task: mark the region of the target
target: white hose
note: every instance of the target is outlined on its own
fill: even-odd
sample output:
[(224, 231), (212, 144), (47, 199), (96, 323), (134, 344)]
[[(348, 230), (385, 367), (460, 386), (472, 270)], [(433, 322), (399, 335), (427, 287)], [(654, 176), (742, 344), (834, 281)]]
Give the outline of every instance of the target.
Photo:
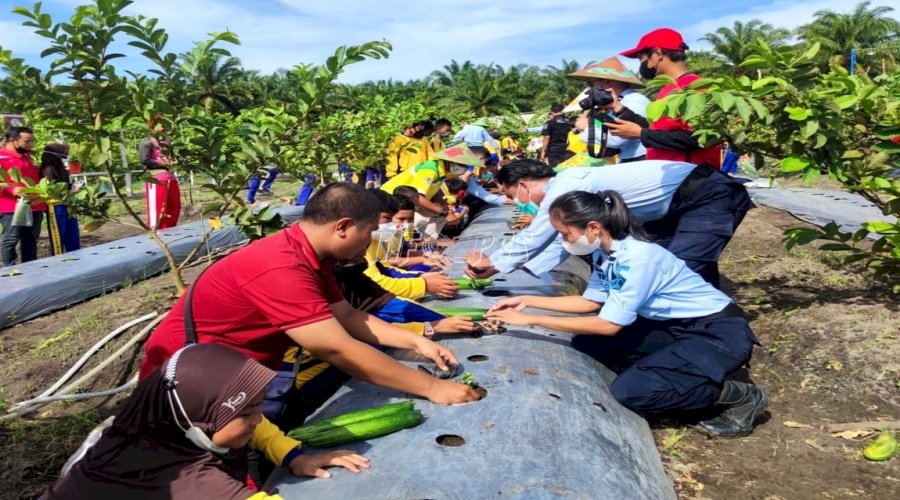
[(63, 401), (88, 399), (113, 395), (126, 390), (138, 382), (138, 376), (136, 373), (128, 382), (118, 387), (102, 391), (89, 393), (61, 394), (36, 398), (23, 402), (24, 405), (44, 404), (56, 401)]
[[(56, 396), (64, 395), (70, 393), (82, 384), (100, 373), (104, 369), (146, 336), (154, 327), (166, 317), (167, 313), (157, 317), (139, 332), (103, 361), (80, 378), (69, 384), (58, 392)], [(21, 402), (17, 404), (18, 409), (9, 411), (10, 414), (0, 417), (0, 421), (32, 413), (51, 401), (35, 401), (40, 398), (35, 399)]]
[[(42, 393), (29, 401), (34, 401), (51, 395), (77, 372), (87, 361), (90, 357), (111, 340), (135, 325), (156, 317), (159, 313), (154, 312), (135, 319), (115, 329), (94, 345), (59, 379), (50, 387)], [(27, 402), (22, 402), (16, 403), (9, 407), (10, 411), (16, 410), (26, 405)]]

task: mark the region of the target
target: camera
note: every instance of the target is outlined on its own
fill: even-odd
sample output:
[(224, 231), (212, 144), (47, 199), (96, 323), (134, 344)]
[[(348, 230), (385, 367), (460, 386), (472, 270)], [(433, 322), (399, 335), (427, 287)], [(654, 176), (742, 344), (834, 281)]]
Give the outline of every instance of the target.
[(594, 87), (592, 87), (587, 90), (587, 96), (579, 102), (579, 106), (584, 110), (589, 110), (610, 104), (614, 101), (614, 97), (610, 93), (603, 89)]

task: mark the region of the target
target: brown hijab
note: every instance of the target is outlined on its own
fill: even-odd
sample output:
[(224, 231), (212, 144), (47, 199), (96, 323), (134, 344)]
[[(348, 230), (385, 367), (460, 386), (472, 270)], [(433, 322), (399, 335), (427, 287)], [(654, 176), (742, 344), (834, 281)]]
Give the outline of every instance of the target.
[[(172, 367), (174, 357), (145, 378), (117, 414), (111, 427), (107, 428), (100, 439), (70, 471), (50, 487), (45, 499), (105, 498), (158, 498), (194, 500), (202, 498), (245, 499), (256, 493), (246, 486), (246, 450), (232, 450), (222, 455), (199, 447), (189, 440), (178, 424), (185, 428), (187, 423), (183, 414), (177, 408), (178, 423), (169, 402), (166, 375)], [(189, 419), (208, 436), (221, 429), (260, 394), (276, 374), (244, 354), (218, 344), (196, 344), (181, 350), (174, 367), (177, 395)]]

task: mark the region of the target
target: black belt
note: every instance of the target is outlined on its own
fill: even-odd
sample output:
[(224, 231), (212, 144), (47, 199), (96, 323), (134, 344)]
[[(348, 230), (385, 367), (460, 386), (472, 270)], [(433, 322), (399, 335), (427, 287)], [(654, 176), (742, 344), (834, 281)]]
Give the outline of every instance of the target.
[(734, 317), (745, 317), (742, 309), (733, 302), (732, 302), (719, 312), (711, 314), (707, 316), (695, 319), (697, 321), (713, 320), (716, 319)]
[(704, 181), (719, 170), (707, 164), (701, 164), (694, 169), (683, 181), (674, 194), (670, 206), (670, 211), (674, 208), (679, 206), (693, 195)]

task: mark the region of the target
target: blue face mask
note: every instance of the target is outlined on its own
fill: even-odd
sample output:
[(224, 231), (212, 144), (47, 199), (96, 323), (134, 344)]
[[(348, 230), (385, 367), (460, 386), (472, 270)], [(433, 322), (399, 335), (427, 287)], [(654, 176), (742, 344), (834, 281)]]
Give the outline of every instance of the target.
[(516, 206), (520, 212), (525, 215), (536, 216), (539, 210), (539, 205), (530, 199), (530, 191), (528, 195), (529, 200), (527, 204), (522, 202), (518, 199), (519, 189), (521, 188), (521, 184), (520, 184), (515, 196), (514, 201)]

